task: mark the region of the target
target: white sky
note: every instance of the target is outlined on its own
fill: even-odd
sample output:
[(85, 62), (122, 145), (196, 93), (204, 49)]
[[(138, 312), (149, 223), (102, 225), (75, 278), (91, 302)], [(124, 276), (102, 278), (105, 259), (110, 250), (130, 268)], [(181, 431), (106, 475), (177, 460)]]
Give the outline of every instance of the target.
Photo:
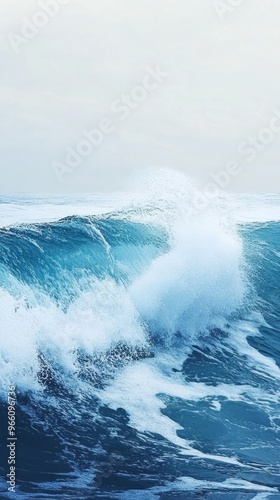
[[(0, 133), (1, 177), (0, 193), (25, 192), (90, 192), (120, 190), (133, 170), (150, 167), (167, 166), (184, 171), (203, 185), (211, 180), (211, 173), (224, 169), (228, 161), (237, 160), (242, 166), (242, 173), (231, 180), (229, 191), (280, 191), (280, 132), (273, 132), (270, 142), (262, 146), (252, 162), (238, 152), (238, 146), (250, 136), (256, 136), (270, 121), (276, 108), (280, 109), (280, 0), (239, 0), (240, 5), (227, 11), (222, 19), (218, 14), (214, 0), (70, 0), (44, 27), (15, 53), (8, 37), (13, 33), (21, 36), (25, 18), (31, 20), (50, 0), (0, 0), (0, 27), (2, 36), (0, 50)], [(64, 182), (59, 182), (52, 168), (53, 161), (64, 162), (67, 146), (76, 147), (82, 137), (83, 129), (96, 128), (101, 118), (113, 118), (115, 129), (76, 169), (64, 176)], [(146, 67), (158, 66), (169, 74), (168, 78), (122, 121), (110, 111), (112, 102), (139, 85), (147, 72)], [(224, 0), (224, 6), (238, 0)]]

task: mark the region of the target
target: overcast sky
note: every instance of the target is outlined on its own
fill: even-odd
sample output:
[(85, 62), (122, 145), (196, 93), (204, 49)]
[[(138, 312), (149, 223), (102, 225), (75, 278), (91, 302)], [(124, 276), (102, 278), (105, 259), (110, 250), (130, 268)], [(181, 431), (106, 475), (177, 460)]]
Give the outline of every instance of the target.
[[(120, 190), (134, 169), (167, 166), (182, 170), (202, 184), (210, 181), (216, 171), (225, 170), (229, 162), (236, 161), (241, 167), (240, 173), (232, 178), (226, 189), (233, 192), (280, 191), (280, 56), (280, 0), (64, 0), (21, 0), (0, 0), (0, 25), (1, 29), (0, 116), (1, 192), (90, 192)], [(107, 132), (97, 133), (90, 154), (84, 150), (84, 157), (67, 158), (67, 148), (87, 148), (84, 133), (100, 127), (100, 122)]]

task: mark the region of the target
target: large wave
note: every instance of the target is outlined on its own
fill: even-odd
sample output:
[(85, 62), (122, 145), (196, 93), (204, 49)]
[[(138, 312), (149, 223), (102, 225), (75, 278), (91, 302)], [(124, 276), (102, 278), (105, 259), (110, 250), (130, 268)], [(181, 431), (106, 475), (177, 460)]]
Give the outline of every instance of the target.
[[(147, 498), (157, 498), (160, 492), (195, 490), (206, 491), (211, 489), (276, 493), (278, 462), (280, 352), (279, 347), (279, 222), (236, 224), (234, 214), (240, 209), (241, 199), (212, 201), (204, 210), (194, 210), (196, 191), (183, 176), (165, 173), (158, 184), (147, 179), (139, 190), (114, 210), (95, 211), (93, 198), (82, 208), (77, 205), (74, 216), (71, 202), (63, 218), (56, 217), (62, 208), (52, 204), (52, 218), (47, 221), (45, 200), (40, 204), (41, 219), (6, 225), (0, 230), (0, 359), (1, 395), (4, 401), (7, 384), (17, 385), (22, 446), (26, 454), (26, 464), (20, 468), (28, 498), (32, 497), (34, 477), (44, 485), (45, 499), (53, 489), (67, 498), (77, 497), (77, 490), (83, 485), (85, 498), (108, 480), (108, 498), (118, 498), (112, 492), (128, 491), (126, 498), (136, 498), (138, 488), (150, 488)], [(111, 467), (118, 472), (100, 472), (100, 465), (108, 452), (115, 454), (122, 456), (122, 462)], [(42, 473), (45, 459), (51, 471), (55, 467), (55, 479)], [(45, 453), (38, 444), (38, 430), (44, 441)], [(50, 459), (48, 449), (54, 450), (55, 458)], [(92, 482), (93, 468), (98, 484)], [(217, 464), (214, 475), (212, 463)]]
[(121, 212), (103, 217), (69, 217), (52, 223), (40, 224), (26, 224), (2, 229), (0, 234), (1, 290), (2, 327), (5, 334), (1, 342), (1, 376), (7, 382), (13, 380), (21, 389), (40, 388), (40, 373), (43, 359), (55, 373), (77, 376), (80, 356), (94, 356), (122, 345), (137, 349), (148, 348), (157, 343), (172, 345), (184, 338), (185, 344), (190, 344), (193, 338), (214, 328), (223, 328), (230, 316), (242, 306), (245, 297), (246, 285), (241, 241), (234, 230), (212, 215), (174, 221), (172, 227), (167, 230), (154, 213), (149, 223), (137, 222), (141, 214), (135, 209), (133, 213)]

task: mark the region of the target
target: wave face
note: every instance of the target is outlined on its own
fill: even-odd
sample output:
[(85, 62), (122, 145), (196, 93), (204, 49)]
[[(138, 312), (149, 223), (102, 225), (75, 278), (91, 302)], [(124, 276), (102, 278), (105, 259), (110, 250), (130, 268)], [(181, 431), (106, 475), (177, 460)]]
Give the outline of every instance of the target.
[[(190, 187), (184, 185), (181, 191), (176, 188), (158, 196), (126, 202), (126, 206), (100, 215), (100, 199), (82, 200), (83, 207), (76, 201), (75, 213), (47, 221), (42, 212), (61, 213), (56, 200), (24, 198), (3, 199), (7, 216), (10, 207), (14, 215), (15, 206), (37, 209), (42, 220), (6, 225), (0, 230), (0, 324), (1, 428), (7, 428), (6, 386), (13, 384), (17, 389), (17, 435), (18, 439), (17, 494), (18, 498), (179, 498), (279, 498), (279, 402), (280, 356), (279, 259), (280, 222), (233, 221), (240, 199), (223, 200), (206, 211), (190, 214)], [(5, 499), (7, 469), (3, 465), (1, 485)], [(68, 200), (69, 210), (73, 211), (73, 200)], [(85, 207), (91, 212), (96, 215), (85, 215)], [(258, 198), (258, 210), (262, 201)]]

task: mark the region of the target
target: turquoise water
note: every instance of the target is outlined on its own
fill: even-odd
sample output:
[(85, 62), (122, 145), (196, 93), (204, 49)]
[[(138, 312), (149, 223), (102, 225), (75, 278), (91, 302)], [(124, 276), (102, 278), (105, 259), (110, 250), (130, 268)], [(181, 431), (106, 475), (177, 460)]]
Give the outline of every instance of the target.
[[(279, 263), (280, 253), (280, 197), (227, 198), (218, 206), (189, 218), (180, 198), (173, 203), (128, 203), (120, 208), (112, 198), (88, 197), (0, 197), (3, 219), (0, 235), (0, 369), (2, 386), (0, 411), (1, 427), (6, 443), (7, 414), (6, 387), (12, 383), (17, 389), (17, 487), (15, 496), (19, 498), (182, 499), (247, 499), (280, 498), (280, 416), (279, 405), (280, 349)], [(10, 498), (7, 488), (7, 453), (2, 447), (1, 472), (1, 498)]]

